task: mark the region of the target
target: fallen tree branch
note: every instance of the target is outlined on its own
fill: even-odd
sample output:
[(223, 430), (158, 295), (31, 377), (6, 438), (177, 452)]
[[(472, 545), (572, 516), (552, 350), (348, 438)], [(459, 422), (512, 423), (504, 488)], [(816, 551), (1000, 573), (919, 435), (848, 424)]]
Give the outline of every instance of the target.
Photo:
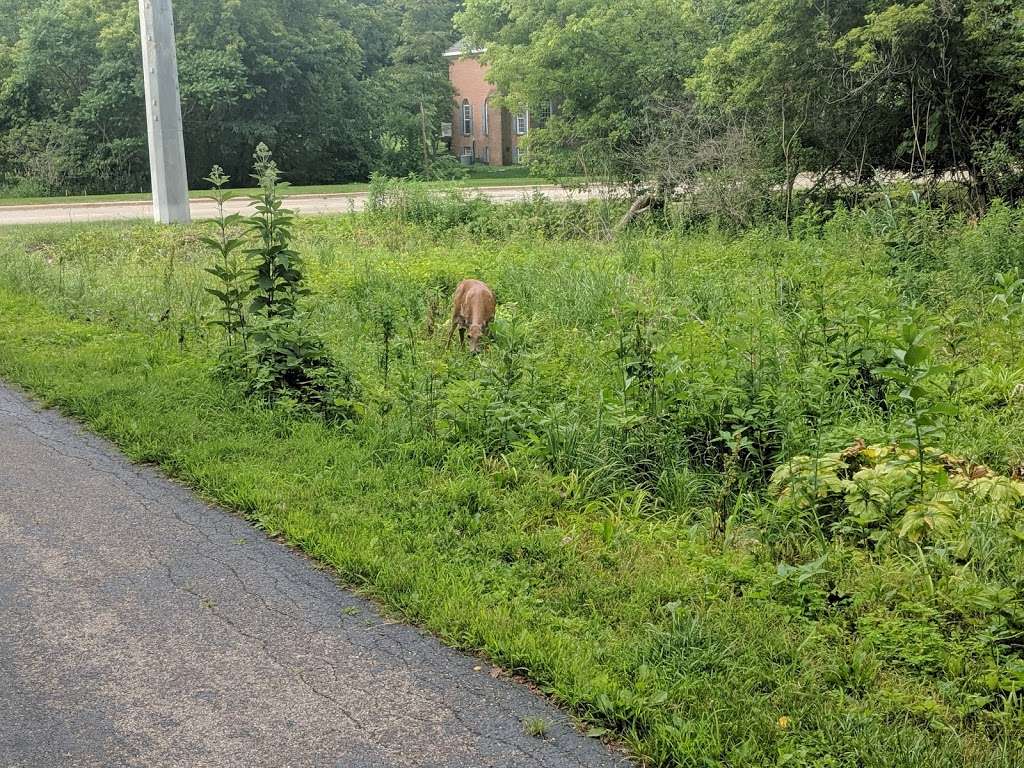
[(637, 198), (613, 230), (616, 234), (629, 226), (638, 216), (652, 209), (655, 202), (655, 195), (652, 193), (646, 193)]

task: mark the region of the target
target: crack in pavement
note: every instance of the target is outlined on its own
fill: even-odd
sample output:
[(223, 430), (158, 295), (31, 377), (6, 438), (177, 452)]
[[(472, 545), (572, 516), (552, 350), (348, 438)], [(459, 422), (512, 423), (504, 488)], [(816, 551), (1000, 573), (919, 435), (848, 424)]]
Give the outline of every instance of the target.
[[(0, 562), (0, 678), (0, 767), (171, 766), (426, 766), (470, 768), (607, 768), (632, 765), (625, 757), (576, 732), (568, 717), (522, 685), (473, 670), (480, 659), (447, 648), (427, 633), (383, 617), (372, 603), (339, 587), (330, 574), (229, 512), (204, 503), (148, 466), (135, 466), (105, 442), (0, 384)], [(525, 735), (524, 719), (541, 717), (553, 725), (546, 740)]]

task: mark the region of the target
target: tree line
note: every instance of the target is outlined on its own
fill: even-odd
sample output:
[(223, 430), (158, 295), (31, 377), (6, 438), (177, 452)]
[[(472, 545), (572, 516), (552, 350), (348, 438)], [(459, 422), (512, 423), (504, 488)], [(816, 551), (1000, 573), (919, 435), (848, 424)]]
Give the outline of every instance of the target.
[[(652, 185), (652, 193), (700, 187), (716, 207), (746, 217), (770, 189), (788, 213), (798, 180), (819, 189), (837, 182), (869, 183), (890, 174), (957, 185), (971, 201), (1024, 197), (1024, 4), (1017, 0), (464, 0), (175, 0), (185, 132), (194, 184), (216, 162), (237, 180), (243, 176), (254, 145), (267, 141), (293, 181), (315, 183), (364, 179), (373, 171), (396, 176), (425, 172), (438, 151), (437, 130), (452, 111), (444, 49), (462, 35), (483, 48), (505, 105), (516, 110), (553, 103), (552, 118), (536, 122), (527, 143), (530, 166), (546, 176), (602, 176)], [(0, 185), (37, 188), (41, 192), (122, 191), (146, 188), (148, 174), (136, 0), (0, 0)]]
[[(590, 168), (620, 178), (655, 179), (667, 187), (706, 173), (731, 180), (761, 178), (791, 195), (799, 174), (810, 171), (808, 184), (826, 185), (831, 181), (870, 181), (892, 173), (928, 181), (959, 182), (971, 199), (980, 202), (996, 196), (1019, 199), (1024, 193), (1024, 4), (1017, 0), (467, 0), (457, 24), (474, 40), (487, 43), (494, 77), (511, 103), (525, 105), (557, 101), (557, 115), (530, 138), (530, 161), (554, 174)], [(735, 193), (738, 185), (722, 183), (721, 194)]]
[[(456, 36), (451, 21), (458, 0), (288, 0), (174, 0), (180, 84), (190, 183), (198, 186), (212, 165), (220, 163), (236, 182), (246, 180), (253, 149), (260, 142), (271, 144), (293, 182), (322, 183), (364, 179), (373, 171), (399, 176), (423, 169), (425, 147), (433, 151), (438, 124), (450, 114), (451, 95), (443, 52)], [(0, 0), (0, 183), (16, 193), (123, 192), (148, 188), (148, 161), (137, 0)]]

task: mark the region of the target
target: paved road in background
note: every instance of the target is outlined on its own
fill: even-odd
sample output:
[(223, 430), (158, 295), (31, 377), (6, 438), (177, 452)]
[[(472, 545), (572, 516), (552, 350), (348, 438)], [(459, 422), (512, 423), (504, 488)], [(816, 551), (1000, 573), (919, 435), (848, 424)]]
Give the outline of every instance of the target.
[[(400, 766), (470, 768), (601, 768), (626, 765), (624, 759), (573, 730), (563, 715), (522, 686), (490, 676), (488, 666), (408, 626), (384, 620), (370, 603), (345, 591), (303, 557), (261, 535), (240, 518), (196, 500), (188, 491), (149, 469), (132, 465), (109, 445), (0, 384), (0, 768), (238, 766), (384, 768)], [(553, 723), (547, 740), (526, 736), (521, 720), (537, 716)]]
[[(97, 202), (99, 203), (19, 205), (0, 206), (0, 225), (79, 223), (83, 222), (152, 219), (152, 205), (148, 202)], [(538, 192), (555, 201), (588, 199), (602, 194), (596, 189), (584, 191), (570, 190), (556, 186), (512, 186), (498, 187), (467, 188), (465, 192), (501, 203), (513, 202), (527, 199)], [(287, 198), (287, 207), (306, 215), (342, 214), (360, 211), (366, 207), (367, 193), (346, 193), (326, 195), (292, 195)], [(190, 201), (193, 219), (200, 220), (215, 218), (218, 210), (212, 200), (204, 198)], [(244, 212), (251, 205), (246, 198), (238, 198), (229, 203), (228, 212)]]

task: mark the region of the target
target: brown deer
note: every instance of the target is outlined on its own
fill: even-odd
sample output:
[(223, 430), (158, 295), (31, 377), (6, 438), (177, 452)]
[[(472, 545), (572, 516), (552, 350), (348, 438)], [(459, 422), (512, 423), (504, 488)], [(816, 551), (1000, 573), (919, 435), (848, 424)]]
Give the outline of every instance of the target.
[(468, 330), (470, 352), (475, 355), (479, 352), (481, 337), (495, 316), (496, 300), (493, 291), (484, 283), (478, 280), (468, 279), (461, 282), (455, 292), (453, 299), (453, 312), (450, 331), (447, 338), (446, 349), (450, 346), (455, 329), (459, 328), (460, 344), (464, 349), (466, 335)]

